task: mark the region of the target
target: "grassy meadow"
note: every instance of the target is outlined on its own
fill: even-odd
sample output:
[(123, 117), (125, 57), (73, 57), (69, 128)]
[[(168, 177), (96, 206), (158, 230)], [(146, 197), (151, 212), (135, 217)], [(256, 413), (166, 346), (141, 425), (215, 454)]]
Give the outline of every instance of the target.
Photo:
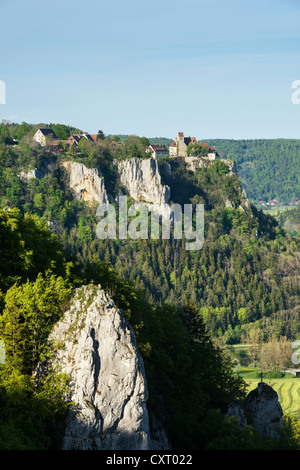
[[(279, 378), (273, 378), (269, 376), (272, 374), (264, 374), (263, 381), (270, 386), (276, 391), (278, 395), (279, 401), (282, 407), (284, 413), (291, 413), (300, 414), (300, 378), (296, 378), (291, 374), (283, 374), (283, 377)], [(259, 372), (255, 371), (246, 370), (242, 370), (238, 372), (244, 379), (248, 386), (247, 391), (248, 393), (257, 387), (257, 385), (260, 381)]]

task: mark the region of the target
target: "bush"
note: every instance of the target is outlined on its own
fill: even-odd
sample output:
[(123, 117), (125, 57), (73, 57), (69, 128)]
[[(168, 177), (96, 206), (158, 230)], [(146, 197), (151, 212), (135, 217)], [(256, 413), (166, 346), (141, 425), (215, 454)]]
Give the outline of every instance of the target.
[(269, 372), (265, 374), (264, 375), (265, 378), (271, 378), (269, 379), (274, 378), (272, 379), (276, 378), (280, 378), (284, 377), (284, 373), (283, 373), (280, 371), (272, 371), (270, 372)]

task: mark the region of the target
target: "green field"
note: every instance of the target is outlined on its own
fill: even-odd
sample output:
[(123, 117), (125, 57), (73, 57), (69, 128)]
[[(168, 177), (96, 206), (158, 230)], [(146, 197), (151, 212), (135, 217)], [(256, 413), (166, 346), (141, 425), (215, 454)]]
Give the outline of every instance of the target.
[(280, 214), (281, 212), (295, 208), (295, 206), (285, 205), (278, 205), (274, 206), (263, 206), (263, 208), (262, 208), (264, 213), (269, 214), (275, 216)]
[(274, 215), (278, 215), (282, 212), (288, 210), (294, 209), (297, 206), (285, 205), (276, 205), (274, 206), (263, 206), (262, 209), (264, 213)]
[[(265, 383), (269, 385), (276, 391), (278, 395), (279, 401), (282, 407), (284, 413), (295, 413), (300, 412), (300, 378), (285, 378), (273, 379), (269, 379), (263, 379)], [(254, 378), (248, 378), (244, 377), (245, 382), (250, 385), (247, 389), (248, 393), (257, 387), (258, 382), (260, 382), (260, 379)]]

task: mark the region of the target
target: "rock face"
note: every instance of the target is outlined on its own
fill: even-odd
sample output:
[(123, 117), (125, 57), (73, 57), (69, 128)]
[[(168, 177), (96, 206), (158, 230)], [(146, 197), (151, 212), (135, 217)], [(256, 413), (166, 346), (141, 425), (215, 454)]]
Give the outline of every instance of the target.
[(227, 416), (234, 416), (239, 420), (241, 428), (247, 425), (247, 424), (252, 425), (262, 439), (265, 438), (277, 439), (279, 436), (279, 428), (283, 429), (283, 423), (282, 419), (283, 413), (281, 406), (279, 402), (277, 393), (270, 386), (263, 382), (260, 382), (255, 390), (253, 390), (248, 394), (244, 408), (237, 404), (231, 403), (228, 409)]
[[(189, 169), (193, 171), (196, 171), (196, 169), (201, 168), (208, 168), (214, 165), (215, 160), (211, 160), (208, 158), (198, 157), (194, 157), (190, 156), (184, 158), (185, 162), (189, 165)], [(229, 160), (220, 158), (217, 159), (222, 162), (226, 165), (228, 166), (228, 171), (227, 175), (230, 176), (233, 174), (237, 174), (236, 164), (233, 160)]]
[(89, 286), (78, 289), (69, 309), (55, 326), (49, 338), (55, 352), (55, 361), (71, 379), (69, 399), (74, 403), (67, 416), (62, 448), (66, 450), (142, 450), (154, 448), (169, 448), (166, 436), (162, 430), (156, 433), (156, 440), (151, 439), (148, 413), (146, 405), (148, 394), (143, 360), (138, 350), (132, 329), (121, 311), (117, 309), (111, 298), (99, 288)]
[(120, 180), (127, 190), (130, 196), (137, 202), (146, 202), (156, 204), (168, 204), (170, 197), (170, 188), (162, 184), (157, 161), (153, 158), (145, 159), (131, 158), (131, 159), (118, 162), (118, 168), (120, 175)]
[(104, 177), (103, 177), (98, 169), (93, 169), (87, 168), (84, 164), (76, 162), (66, 161), (68, 162), (62, 162), (62, 166), (68, 170), (70, 181), (70, 187), (74, 192), (76, 198), (80, 200), (82, 199), (91, 204), (96, 201), (100, 204), (108, 204), (108, 196), (105, 187)]
[(241, 428), (244, 428), (247, 424), (247, 420), (246, 418), (244, 409), (238, 404), (234, 402), (233, 402), (229, 404), (227, 412), (227, 417), (229, 417), (234, 416), (238, 421)]
[[(143, 158), (132, 158), (114, 162), (117, 167), (120, 181), (129, 196), (137, 203), (143, 203), (149, 210), (153, 210), (160, 215), (170, 217), (170, 209), (168, 205), (170, 199), (170, 187), (163, 184), (157, 160), (153, 158), (141, 159)], [(108, 194), (105, 187), (105, 181), (99, 169), (95, 168), (91, 169), (86, 167), (83, 163), (67, 161), (60, 164), (67, 169), (69, 176), (69, 184), (76, 198), (85, 200), (89, 205), (95, 202), (99, 204), (108, 204), (114, 197)], [(215, 164), (215, 161), (199, 157), (185, 157), (184, 160), (187, 165), (187, 169), (195, 172), (199, 168), (207, 168)], [(218, 159), (228, 166), (227, 176), (236, 174), (236, 167), (234, 161), (223, 159)], [(246, 212), (250, 208), (250, 204), (244, 191), (243, 190), (241, 201), (239, 208)], [(166, 161), (163, 165), (163, 170), (169, 177), (171, 174), (171, 166)], [(225, 207), (237, 208), (233, 202), (228, 200), (224, 202)]]
[(43, 171), (39, 170), (36, 168), (32, 169), (27, 172), (22, 171), (17, 175), (20, 180), (24, 182), (27, 182), (31, 179), (39, 179), (43, 177)]
[(261, 382), (256, 389), (250, 392), (247, 397), (247, 401), (245, 407), (245, 413), (249, 416), (249, 420), (253, 425), (253, 426), (258, 432), (261, 438), (267, 437), (276, 439), (278, 436), (278, 426), (283, 424), (282, 420), (283, 412), (280, 404), (278, 400), (278, 395), (270, 386), (263, 382)]

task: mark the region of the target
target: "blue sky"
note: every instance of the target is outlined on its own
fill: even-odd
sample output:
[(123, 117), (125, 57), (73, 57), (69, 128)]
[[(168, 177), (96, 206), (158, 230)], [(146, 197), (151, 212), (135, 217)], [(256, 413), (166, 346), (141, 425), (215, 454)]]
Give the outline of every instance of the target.
[(147, 2), (134, 0), (105, 2), (101, 0), (40, 2), (36, 0), (0, 0), (0, 79), (6, 83), (6, 104), (0, 104), (0, 118), (18, 122), (26, 121), (31, 123), (50, 122), (70, 124), (92, 133), (101, 129), (106, 133), (116, 133), (172, 137), (180, 130), (199, 139), (220, 138), (300, 138), (300, 106), (292, 103), (292, 82), (300, 79), (300, 0), (154, 0)]

